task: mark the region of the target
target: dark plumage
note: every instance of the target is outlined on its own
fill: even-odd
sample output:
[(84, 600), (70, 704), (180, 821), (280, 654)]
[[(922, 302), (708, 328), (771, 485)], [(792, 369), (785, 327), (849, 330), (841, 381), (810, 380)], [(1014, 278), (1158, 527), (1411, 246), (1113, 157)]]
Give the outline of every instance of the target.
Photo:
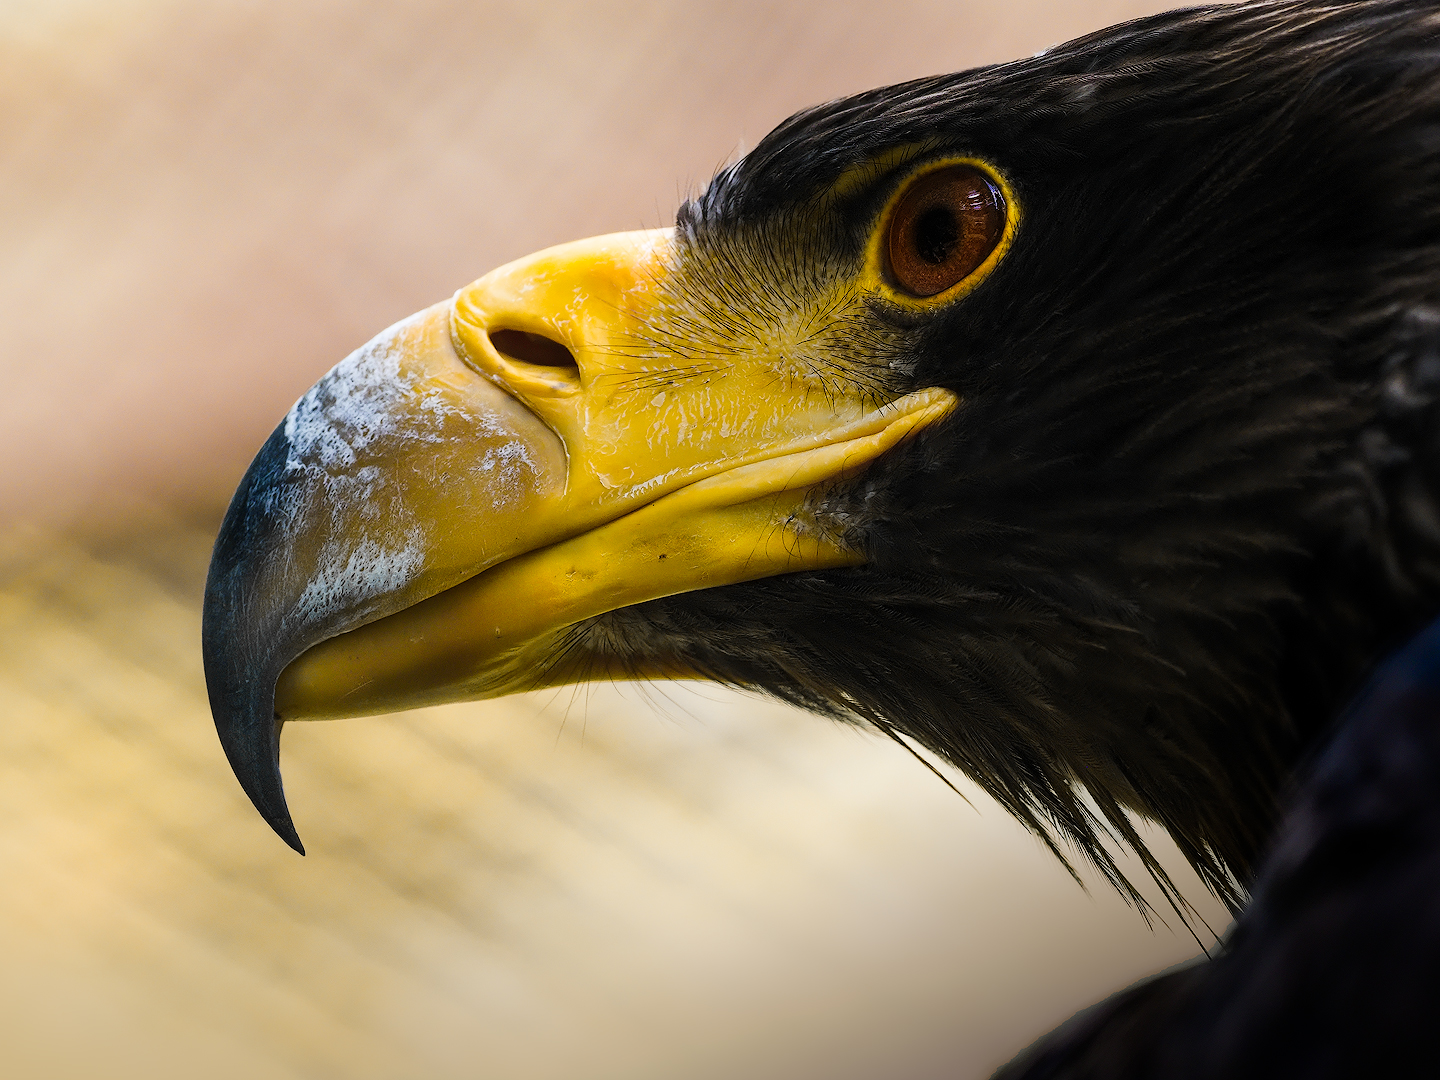
[(1134, 1078), (1423, 1076), (1437, 1007), (1435, 974), (1440, 955), (1440, 918), (1435, 917), (1440, 878), (1440, 626), (1437, 621), (1389, 663), (1347, 713), (1338, 735), (1318, 760), (1289, 813), (1255, 886), (1253, 898), (1217, 958), (1152, 980), (1082, 1013), (1003, 1070), (996, 1080), (1128, 1080)]

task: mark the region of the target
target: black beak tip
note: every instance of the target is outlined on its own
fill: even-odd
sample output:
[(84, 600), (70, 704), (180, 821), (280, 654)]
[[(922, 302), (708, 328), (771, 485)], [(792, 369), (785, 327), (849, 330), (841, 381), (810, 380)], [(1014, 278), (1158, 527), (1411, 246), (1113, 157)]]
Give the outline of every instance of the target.
[(284, 794), (278, 758), (280, 722), (276, 721), (271, 728), (273, 735), (270, 739), (234, 739), (225, 737), (229, 733), (222, 730), (222, 744), (237, 779), (259, 813), (282, 840), (303, 857), (305, 850), (291, 817)]
[(271, 813), (261, 809), (262, 815), (279, 837), (286, 842), (288, 846), (302, 856), (306, 854), (305, 849), (286, 808), (282, 806), (277, 813)]
[(277, 767), (274, 773), (274, 794), (263, 801), (256, 798), (256, 792), (247, 789), (247, 793), (258, 810), (277, 835), (291, 848), (303, 857), (306, 853), (290, 814), (280, 784), (280, 775)]
[(306, 853), (303, 844), (288, 814), (286, 812), (280, 819), (267, 819), (277, 834), (295, 851), (303, 857)]

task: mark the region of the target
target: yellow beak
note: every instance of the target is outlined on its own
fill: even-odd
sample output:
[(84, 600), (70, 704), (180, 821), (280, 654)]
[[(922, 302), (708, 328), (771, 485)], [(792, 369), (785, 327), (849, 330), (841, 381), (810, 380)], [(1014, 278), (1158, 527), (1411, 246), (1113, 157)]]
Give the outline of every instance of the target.
[(550, 249), (504, 267), (382, 334), (334, 369), (293, 408), (242, 480), (217, 543), (206, 594), (205, 665), (218, 731), (237, 774), (263, 814), (298, 849), (278, 777), (278, 730), (284, 720), (335, 718), (501, 694), (611, 673), (572, 656), (565, 635), (592, 616), (663, 596), (785, 573), (857, 564), (862, 557), (819, 528), (805, 510), (813, 489), (849, 475), (955, 405), (948, 390), (927, 390), (883, 404), (818, 388), (787, 365), (788, 341), (757, 339), (724, 357), (694, 347), (687, 329), (717, 313), (691, 310), (668, 284), (680, 256), (670, 229), (595, 238)]

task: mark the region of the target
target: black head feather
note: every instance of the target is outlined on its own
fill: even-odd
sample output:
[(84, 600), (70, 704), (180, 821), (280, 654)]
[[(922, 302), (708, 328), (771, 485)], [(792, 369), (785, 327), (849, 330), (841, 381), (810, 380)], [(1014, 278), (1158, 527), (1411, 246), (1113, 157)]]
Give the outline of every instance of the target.
[[(1440, 610), (1440, 517), (1435, 399), (1440, 381), (1440, 13), (1415, 0), (1358, 3), (1268, 2), (1176, 12), (1120, 26), (1024, 61), (880, 89), (790, 118), (679, 213), (679, 233), (697, 257), (717, 251), (762, 267), (853, 266), (878, 206), (914, 162), (961, 154), (989, 161), (1011, 182), (1024, 212), (1013, 249), (971, 296), (922, 317), (869, 301), (837, 321), (832, 351), (853, 350), (848, 378), (887, 393), (940, 384), (963, 398), (954, 417), (815, 501), (816, 521), (869, 556), (858, 569), (797, 575), (674, 597), (608, 615), (585, 628), (591, 648), (670, 662), (914, 740), (961, 768), (1044, 837), (1074, 844), (1125, 889), (1101, 838), (1112, 831), (1147, 855), (1126, 811), (1158, 819), (1215, 891), (1237, 904), (1271, 828), (1286, 778), (1378, 656)], [(870, 178), (835, 195), (837, 180), (878, 161)]]

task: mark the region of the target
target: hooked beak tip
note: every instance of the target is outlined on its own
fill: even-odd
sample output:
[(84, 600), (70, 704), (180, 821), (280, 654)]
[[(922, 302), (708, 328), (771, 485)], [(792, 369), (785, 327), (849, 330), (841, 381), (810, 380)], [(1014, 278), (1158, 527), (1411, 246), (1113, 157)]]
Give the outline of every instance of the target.
[(235, 741), (222, 737), (222, 744), (237, 779), (257, 810), (279, 837), (303, 857), (305, 851), (290, 814), (284, 794), (278, 758), (279, 736), (282, 723), (278, 718), (273, 724), (273, 734), (266, 747), (256, 747), (251, 740)]

